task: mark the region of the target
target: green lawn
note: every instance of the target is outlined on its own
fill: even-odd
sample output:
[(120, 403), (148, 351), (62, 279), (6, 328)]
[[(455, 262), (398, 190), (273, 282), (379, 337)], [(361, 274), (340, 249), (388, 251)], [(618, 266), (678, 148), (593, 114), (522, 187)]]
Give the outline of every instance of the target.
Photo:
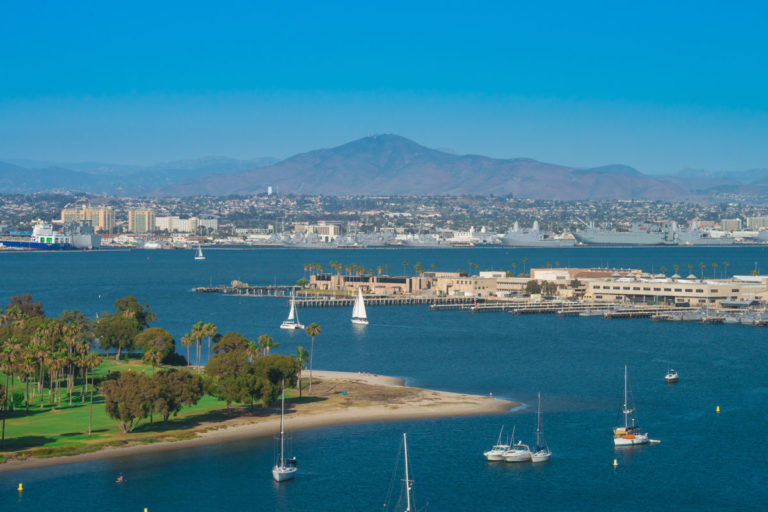
[[(92, 428), (92, 436), (88, 437), (88, 429), (90, 408), (88, 398), (82, 404), (80, 393), (81, 387), (79, 379), (73, 397), (73, 405), (69, 407), (66, 387), (62, 381), (62, 407), (53, 410), (49, 407), (47, 390), (44, 390), (45, 406), (41, 409), (39, 398), (31, 405), (28, 414), (22, 407), (8, 414), (5, 431), (5, 449), (0, 451), (0, 463), (4, 458), (36, 456), (40, 457), (92, 451), (109, 444), (124, 444), (132, 442), (154, 442), (162, 439), (191, 437), (189, 430), (197, 426), (203, 421), (216, 421), (226, 419), (225, 402), (206, 395), (194, 406), (183, 408), (177, 417), (172, 417), (167, 425), (162, 423), (162, 418), (155, 415), (155, 423), (150, 426), (149, 419), (144, 420), (131, 434), (122, 434), (114, 421), (106, 415), (102, 397), (94, 393)], [(152, 368), (138, 360), (115, 361), (111, 359), (105, 361), (96, 371), (96, 376), (104, 376), (111, 370), (131, 370), (150, 373)], [(17, 381), (10, 389), (25, 390), (25, 383)], [(5, 383), (5, 376), (0, 373), (0, 379)]]

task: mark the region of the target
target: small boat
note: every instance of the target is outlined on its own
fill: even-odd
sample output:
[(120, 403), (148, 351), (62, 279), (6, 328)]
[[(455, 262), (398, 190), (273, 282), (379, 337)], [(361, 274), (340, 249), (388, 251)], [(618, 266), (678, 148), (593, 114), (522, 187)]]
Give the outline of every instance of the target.
[(281, 323), (280, 328), (287, 330), (304, 329), (304, 325), (299, 322), (298, 317), (297, 311), (295, 305), (295, 297), (292, 293), (291, 297), (290, 308), (288, 318)]
[(635, 420), (633, 417), (630, 423), (630, 416), (633, 410), (628, 407), (627, 367), (625, 365), (624, 386), (624, 401), (621, 413), (624, 415), (624, 425), (613, 428), (613, 441), (615, 446), (629, 446), (645, 444), (649, 443), (648, 433), (642, 433), (639, 426), (635, 425)]
[(552, 452), (543, 441), (543, 430), (541, 426), (541, 395), (539, 391), (538, 396), (537, 428), (536, 433), (536, 443), (533, 451), (531, 454), (531, 461), (535, 463), (538, 462), (546, 462), (550, 460)]
[(665, 382), (668, 383), (677, 383), (679, 379), (678, 373), (677, 371), (673, 369), (669, 369), (666, 375), (665, 376)]
[(282, 389), (280, 428), (280, 441), (279, 454), (275, 464), (272, 469), (272, 474), (273, 478), (276, 482), (280, 482), (294, 478), (297, 471), (297, 464), (296, 457), (285, 458), (285, 444), (284, 421), (285, 383), (283, 378)]
[(200, 244), (198, 244), (196, 254), (194, 258), (196, 260), (204, 260), (207, 258), (203, 255)]
[(506, 462), (526, 462), (531, 461), (531, 452), (529, 446), (522, 443), (522, 441), (518, 441), (517, 443), (512, 444), (512, 446), (504, 453), (503, 457)]
[(360, 287), (358, 290), (358, 294), (354, 303), (351, 322), (354, 324), (363, 325), (368, 325), (368, 321), (363, 297), (362, 290)]
[(497, 442), (489, 451), (484, 452), (484, 456), (486, 457), (487, 461), (504, 461), (504, 453), (510, 448), (510, 444), (502, 444), (501, 439), (504, 426), (502, 426), (498, 437)]

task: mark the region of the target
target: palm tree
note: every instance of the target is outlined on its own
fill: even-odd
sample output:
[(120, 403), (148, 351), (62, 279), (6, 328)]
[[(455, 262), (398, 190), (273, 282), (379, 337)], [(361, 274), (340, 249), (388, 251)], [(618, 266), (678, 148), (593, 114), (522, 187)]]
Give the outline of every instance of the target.
[(471, 261), (473, 260), (468, 260), (469, 275), (471, 275), (473, 262)]
[(526, 271), (526, 267), (527, 257), (522, 257), (521, 259), (523, 263), (523, 272), (525, 275)]
[(152, 370), (152, 376), (154, 373), (155, 367), (159, 365), (163, 358), (162, 354), (159, 350), (151, 349), (143, 353), (142, 360), (146, 362), (150, 363)]
[(403, 260), (402, 265), (404, 269), (404, 276), (407, 275), (408, 262)]
[(688, 264), (687, 266), (689, 270), (689, 275), (691, 275), (692, 274), (693, 264)]
[(381, 265), (378, 265), (376, 271), (377, 269), (377, 274), (380, 275), (382, 274), (383, 268)]
[(100, 355), (93, 352), (89, 354), (85, 363), (87, 369), (90, 370), (91, 377), (90, 396), (89, 415), (89, 419), (88, 436), (90, 437), (92, 433), (92, 420), (93, 400), (94, 378), (93, 370), (101, 365), (102, 359)]
[(667, 269), (666, 266), (662, 265), (660, 268), (660, 269), (663, 275), (664, 274), (665, 274)]
[(271, 348), (276, 348), (280, 343), (275, 342), (272, 337), (266, 334), (262, 334), (258, 339), (258, 344), (263, 350), (265, 355), (269, 355)]
[(513, 270), (512, 271), (513, 277), (514, 277), (516, 270), (516, 266), (517, 266), (516, 262), (512, 262), (512, 264), (511, 265)]
[(205, 324), (201, 321), (194, 324), (192, 330), (190, 334), (195, 340), (196, 344), (196, 363), (198, 375), (200, 373), (201, 365), (200, 366), (201, 358), (201, 340), (205, 337), (204, 328)]
[(712, 263), (713, 271), (713, 279), (716, 278), (716, 270), (718, 266), (718, 263), (714, 262)]
[(728, 266), (730, 265), (729, 262), (726, 261), (722, 263), (724, 268), (723, 271), (723, 277), (726, 278), (727, 278), (728, 273), (727, 275)]
[(321, 326), (315, 323), (311, 323), (310, 325), (306, 327), (305, 332), (312, 338), (310, 353), (310, 360), (309, 358), (310, 366), (310, 379), (309, 388), (310, 394), (312, 387), (312, 377), (314, 342), (315, 337), (321, 333)]
[(703, 272), (706, 267), (706, 265), (704, 262), (700, 262), (699, 267), (700, 267), (701, 275), (701, 279), (703, 279)]
[(249, 340), (246, 350), (246, 355), (251, 361), (255, 361), (259, 357), (262, 355), (262, 351), (258, 344), (254, 342)]
[(679, 265), (676, 264), (673, 266), (675, 273), (676, 274), (680, 275), (678, 273), (679, 269)]
[(212, 323), (206, 323), (203, 327), (203, 333), (208, 339), (208, 351), (207, 360), (210, 360), (211, 342), (212, 338), (217, 334), (217, 327)]
[(187, 351), (187, 357), (188, 365), (191, 365), (190, 352), (190, 346), (194, 343), (194, 339), (191, 334), (184, 334), (181, 339), (181, 343), (186, 347)]
[(309, 354), (300, 344), (297, 348), (296, 354), (291, 357), (297, 362), (299, 370), (298, 381), (298, 385), (300, 393), (300, 400), (302, 396), (302, 370), (309, 358)]

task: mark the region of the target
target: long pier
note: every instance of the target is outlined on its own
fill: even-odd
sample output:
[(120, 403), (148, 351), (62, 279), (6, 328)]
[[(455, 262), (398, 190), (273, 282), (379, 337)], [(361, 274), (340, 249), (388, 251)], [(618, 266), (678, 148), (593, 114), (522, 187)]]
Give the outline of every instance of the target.
[(196, 293), (216, 293), (226, 295), (261, 297), (290, 297), (292, 293), (296, 293), (302, 288), (295, 285), (276, 285), (250, 286), (238, 286), (236, 287), (224, 285), (217, 286), (197, 287), (191, 290)]
[[(400, 297), (390, 296), (365, 296), (364, 300), (366, 307), (370, 306), (403, 305), (430, 305), (431, 308), (435, 305), (441, 305), (462, 306), (468, 304), (474, 304), (475, 299), (471, 297), (448, 297), (404, 296)], [(314, 297), (312, 298), (297, 298), (295, 302), (296, 307), (307, 308), (334, 307), (346, 307), (354, 305), (355, 297)]]

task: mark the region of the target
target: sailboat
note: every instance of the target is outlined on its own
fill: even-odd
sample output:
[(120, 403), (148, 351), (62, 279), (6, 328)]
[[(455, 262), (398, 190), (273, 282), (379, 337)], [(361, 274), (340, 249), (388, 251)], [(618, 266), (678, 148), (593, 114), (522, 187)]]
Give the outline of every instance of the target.
[(649, 443), (648, 433), (642, 433), (639, 426), (635, 425), (635, 420), (633, 417), (630, 423), (630, 414), (634, 411), (628, 407), (628, 399), (627, 368), (625, 365), (624, 384), (624, 401), (622, 409), (622, 413), (624, 417), (624, 425), (613, 429), (614, 440), (614, 446), (629, 446), (645, 444)]
[[(416, 509), (414, 503), (413, 494), (414, 480), (410, 478), (409, 469), (409, 461), (407, 445), (407, 435), (403, 433), (404, 468), (404, 477), (403, 481), (404, 489), (399, 495), (397, 503), (392, 503), (394, 501), (394, 486), (390, 484), (390, 493), (387, 497), (388, 502), (392, 498), (392, 502), (384, 504), (384, 510), (403, 510), (405, 512), (414, 512), (417, 510), (427, 510), (428, 503), (421, 508)], [(406, 503), (401, 503), (404, 497)], [(388, 507), (391, 503), (392, 507)], [(395, 478), (394, 473), (392, 478)]]
[(291, 297), (290, 308), (288, 318), (281, 323), (280, 328), (288, 330), (300, 329), (304, 329), (304, 325), (298, 321), (298, 314), (295, 305), (295, 297), (292, 293)]
[(284, 423), (285, 383), (283, 378), (282, 385), (281, 416), (280, 421), (280, 449), (278, 457), (275, 464), (272, 469), (272, 476), (275, 481), (279, 482), (294, 478), (297, 468), (297, 462), (295, 457), (285, 458), (285, 442)]
[(368, 321), (363, 297), (362, 290), (360, 287), (358, 290), (358, 294), (354, 303), (351, 322), (354, 324), (363, 325), (368, 325)]
[(531, 461), (535, 463), (538, 462), (546, 462), (550, 460), (551, 452), (547, 445), (543, 441), (543, 430), (541, 426), (541, 395), (539, 391), (538, 396), (537, 428), (536, 431), (536, 443), (533, 451), (531, 454)]
[(502, 426), (498, 437), (497, 442), (489, 451), (484, 452), (484, 456), (486, 457), (487, 461), (504, 461), (503, 455), (510, 447), (509, 443), (503, 444), (501, 440), (504, 426)]
[(196, 254), (194, 258), (196, 260), (204, 260), (207, 258), (203, 255), (200, 244), (198, 244)]

